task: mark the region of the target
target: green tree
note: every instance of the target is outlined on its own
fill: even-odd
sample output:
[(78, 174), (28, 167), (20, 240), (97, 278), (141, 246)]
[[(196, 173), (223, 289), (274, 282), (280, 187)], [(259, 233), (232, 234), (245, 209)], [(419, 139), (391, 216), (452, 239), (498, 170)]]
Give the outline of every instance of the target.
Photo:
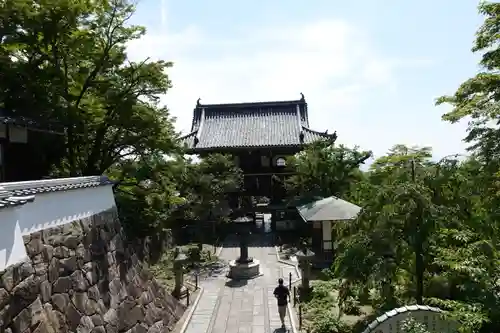
[(206, 239), (204, 235), (207, 230), (204, 224), (208, 221), (215, 223), (222, 223), (226, 221), (230, 212), (228, 203), (231, 193), (238, 190), (241, 186), (243, 177), (241, 169), (235, 166), (231, 156), (219, 154), (211, 154), (201, 159), (198, 163), (194, 163), (189, 159), (183, 159), (183, 163), (180, 163), (172, 176), (176, 184), (179, 192), (179, 196), (185, 200), (183, 204), (178, 207), (172, 215), (171, 220), (177, 221), (196, 222), (197, 239), (200, 244)]
[(239, 189), (242, 183), (242, 170), (235, 166), (230, 156), (219, 154), (211, 154), (204, 158), (198, 163), (193, 163), (190, 161), (186, 161), (184, 172), (180, 174), (181, 178), (177, 181), (180, 186), (180, 195), (186, 198), (190, 204), (187, 212), (191, 219), (197, 219), (204, 220), (208, 219), (210, 214), (215, 214), (226, 206), (229, 194)]
[(468, 136), (464, 139), (471, 144), (470, 149), (486, 162), (496, 161), (500, 160), (500, 131), (498, 127), (500, 115), (500, 94), (499, 90), (500, 82), (500, 49), (499, 45), (500, 35), (500, 3), (482, 1), (479, 6), (479, 13), (485, 16), (485, 21), (477, 32), (472, 51), (476, 53), (481, 53), (481, 59), (480, 63), (482, 70), (475, 76), (462, 83), (454, 95), (438, 97), (437, 104), (446, 103), (452, 105), (452, 110), (443, 115), (444, 120), (455, 123), (465, 118), (469, 119)]
[[(335, 264), (336, 273), (341, 277), (363, 284), (371, 284), (380, 291), (384, 308), (398, 305), (397, 294), (404, 298), (413, 297), (419, 304), (423, 303), (425, 275), (429, 260), (429, 250), (432, 243), (431, 236), (436, 228), (436, 220), (440, 210), (433, 201), (432, 190), (426, 185), (427, 175), (432, 166), (429, 159), (431, 155), (429, 148), (409, 148), (400, 144), (390, 150), (388, 154), (377, 159), (372, 165), (364, 183), (360, 188), (368, 192), (361, 204), (363, 210), (358, 219), (350, 223), (348, 236), (341, 241), (342, 252), (338, 254)], [(413, 280), (413, 286), (409, 283), (405, 285), (403, 295), (396, 288), (403, 276)], [(363, 265), (351, 265), (350, 263), (360, 259)]]
[(463, 160), (448, 157), (436, 162), (432, 161), (430, 148), (421, 149), (397, 145), (386, 155), (376, 160), (360, 181), (354, 182), (349, 194), (364, 208), (359, 218), (345, 227), (334, 264), (336, 278), (340, 278), (352, 289), (372, 288), (377, 314), (386, 308), (418, 301), (438, 306), (446, 310), (459, 321), (461, 332), (494, 332), (499, 330), (498, 320), (500, 307), (499, 272), (500, 191), (499, 172), (500, 167), (499, 120), (500, 19), (500, 3), (481, 2), (479, 10), (485, 17), (484, 23), (477, 33), (473, 51), (482, 53), (482, 71), (461, 85), (454, 95), (439, 98), (438, 103), (450, 103), (453, 109), (442, 117), (445, 121), (455, 122), (466, 119), (470, 121), (466, 139), (470, 144), (471, 156)]
[(337, 147), (327, 141), (318, 141), (308, 147), (294, 157), (290, 159), (290, 164), (293, 171), (294, 175), (287, 179), (285, 186), (291, 197), (328, 197), (333, 195), (341, 197), (348, 193), (351, 188), (353, 183), (361, 179), (363, 175), (359, 168), (365, 161), (371, 157), (371, 152), (365, 151), (361, 151), (357, 148), (351, 149), (341, 145)]
[(8, 0), (3, 3), (0, 18), (0, 33), (3, 37), (0, 46), (0, 69), (4, 76), (0, 84), (0, 102), (4, 108), (19, 116), (56, 119), (67, 128), (66, 143), (67, 153), (65, 166), (60, 169), (60, 174), (81, 175), (101, 174), (123, 158), (160, 152), (169, 153), (175, 148), (172, 121), (166, 108), (159, 106), (158, 95), (166, 93), (171, 84), (165, 72), (172, 64), (164, 61), (151, 62), (146, 60), (137, 63), (127, 60), (126, 43), (143, 35), (145, 31), (143, 27), (129, 25), (128, 20), (136, 8), (127, 0), (78, 1), (54, 0), (33, 1), (25, 0)]
[(442, 234), (444, 245), (439, 251), (438, 264), (449, 274), (448, 279), (452, 281), (453, 297), (457, 302), (451, 302), (450, 307), (458, 309), (471, 328), (475, 330), (493, 331), (498, 330), (494, 318), (498, 317), (498, 286), (496, 282), (500, 275), (496, 268), (498, 264), (498, 236), (500, 217), (497, 207), (500, 203), (500, 185), (498, 172), (500, 165), (500, 130), (498, 126), (500, 117), (500, 71), (500, 3), (482, 1), (479, 6), (479, 12), (485, 17), (484, 22), (477, 32), (472, 51), (481, 54), (481, 69), (478, 74), (462, 83), (453, 95), (438, 97), (437, 104), (447, 103), (453, 107), (450, 111), (442, 116), (444, 120), (454, 123), (465, 119), (469, 121), (468, 134), (465, 140), (470, 143), (469, 149), (474, 157), (463, 165), (454, 180), (454, 190), (448, 189), (448, 195), (455, 191), (463, 191), (461, 196), (454, 192), (451, 198), (459, 200), (458, 210), (450, 209), (450, 215), (456, 212), (456, 217), (451, 220)]
[(15, 116), (32, 118), (36, 120), (51, 119), (61, 124), (67, 129), (64, 137), (66, 153), (62, 162), (54, 167), (53, 176), (99, 175), (105, 172), (120, 182), (117, 200), (123, 220), (137, 232), (148, 233), (163, 228), (172, 210), (180, 204), (177, 188), (172, 176), (173, 162), (165, 160), (165, 155), (174, 155), (180, 153), (173, 127), (173, 120), (166, 107), (159, 104), (159, 95), (166, 93), (172, 85), (166, 72), (172, 66), (171, 62), (142, 60), (138, 62), (129, 61), (126, 52), (127, 43), (144, 35), (144, 27), (131, 25), (129, 21), (136, 8), (130, 0), (40, 0), (7, 0), (2, 2), (0, 17), (0, 106)]

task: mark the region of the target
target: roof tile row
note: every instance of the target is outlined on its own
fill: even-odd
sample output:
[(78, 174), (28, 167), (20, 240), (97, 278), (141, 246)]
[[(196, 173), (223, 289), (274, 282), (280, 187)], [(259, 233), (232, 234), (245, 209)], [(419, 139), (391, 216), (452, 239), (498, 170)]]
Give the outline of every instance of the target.
[(36, 194), (71, 190), (76, 189), (94, 187), (114, 184), (110, 179), (105, 176), (93, 176), (89, 177), (81, 177), (54, 179), (33, 181), (16, 182), (0, 183), (0, 209), (4, 208), (17, 206), (25, 204), (34, 200)]

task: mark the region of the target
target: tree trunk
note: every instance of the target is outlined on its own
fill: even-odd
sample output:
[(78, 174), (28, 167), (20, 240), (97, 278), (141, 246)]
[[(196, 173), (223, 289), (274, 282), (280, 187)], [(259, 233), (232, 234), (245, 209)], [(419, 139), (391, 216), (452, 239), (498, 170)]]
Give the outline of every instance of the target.
[(424, 273), (423, 250), (423, 241), (420, 218), (416, 222), (416, 228), (417, 230), (414, 249), (415, 253), (415, 263), (416, 285), (416, 303), (420, 305), (423, 304), (423, 291), (424, 293), (423, 287)]
[[(423, 250), (423, 242), (422, 217), (422, 206), (419, 201), (417, 204), (417, 215), (414, 222), (415, 228), (414, 250), (415, 254), (416, 295), (416, 303), (420, 305), (423, 304), (423, 285), (424, 273)], [(413, 159), (411, 162), (411, 175), (412, 181), (415, 185), (416, 177), (415, 162)]]

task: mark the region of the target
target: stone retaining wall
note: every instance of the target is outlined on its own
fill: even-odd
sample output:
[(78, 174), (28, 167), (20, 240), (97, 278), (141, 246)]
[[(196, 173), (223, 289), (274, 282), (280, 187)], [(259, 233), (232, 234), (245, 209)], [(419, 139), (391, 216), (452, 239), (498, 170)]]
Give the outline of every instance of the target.
[(50, 229), (41, 230), (23, 238), (30, 260), (10, 267), (0, 273), (0, 332), (19, 333), (61, 333), (68, 332), (103, 333), (108, 332), (147, 333), (170, 332), (184, 312), (185, 306), (164, 291), (149, 273), (141, 268), (141, 263), (132, 247), (127, 245), (127, 241), (117, 216), (115, 208), (97, 215)]

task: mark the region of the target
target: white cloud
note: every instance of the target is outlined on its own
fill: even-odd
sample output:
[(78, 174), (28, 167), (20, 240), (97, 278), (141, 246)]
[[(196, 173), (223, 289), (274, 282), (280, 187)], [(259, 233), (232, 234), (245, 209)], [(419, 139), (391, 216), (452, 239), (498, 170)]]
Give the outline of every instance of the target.
[[(366, 149), (373, 149), (380, 154), (399, 141), (373, 124), (374, 115), (367, 117), (367, 113), (377, 111), (364, 109), (360, 106), (368, 101), (365, 99), (381, 94), (388, 97), (398, 92), (395, 70), (407, 66), (425, 66), (429, 63), (424, 59), (388, 59), (377, 52), (364, 32), (345, 21), (332, 19), (285, 26), (252, 27), (235, 38), (205, 34), (196, 26), (189, 26), (179, 33), (166, 33), (151, 31), (140, 40), (135, 41), (129, 45), (129, 55), (133, 60), (146, 58), (172, 60), (175, 66), (169, 72), (174, 86), (163, 99), (177, 120), (177, 128), (185, 132), (190, 130), (192, 111), (199, 96), (203, 103), (214, 103), (298, 99), (303, 91), (309, 104), (311, 128), (323, 131), (327, 129), (331, 132), (337, 130), (340, 142), (352, 145), (357, 144)], [(386, 137), (374, 142), (373, 137), (381, 135)]]
[(161, 6), (160, 10), (161, 18), (161, 26), (163, 31), (166, 31), (167, 25), (167, 4), (167, 0), (161, 0)]

